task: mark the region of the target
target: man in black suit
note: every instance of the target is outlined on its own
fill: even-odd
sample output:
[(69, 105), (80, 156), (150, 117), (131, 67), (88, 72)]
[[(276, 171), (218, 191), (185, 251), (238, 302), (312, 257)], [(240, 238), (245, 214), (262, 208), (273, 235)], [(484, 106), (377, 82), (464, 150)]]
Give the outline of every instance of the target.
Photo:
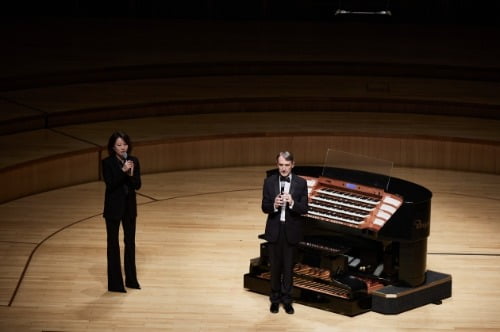
[(285, 151), (278, 154), (276, 158), (279, 174), (273, 174), (265, 179), (263, 187), (262, 211), (267, 214), (265, 237), (268, 242), (268, 246), (271, 268), (271, 278), (270, 311), (276, 314), (279, 310), (279, 304), (282, 302), (285, 310), (289, 315), (294, 313), (292, 302), (294, 247), (301, 240), (302, 234), (301, 229), (302, 215), (306, 213), (308, 208), (308, 193), (306, 180), (292, 173), (294, 165), (294, 158), (292, 153)]

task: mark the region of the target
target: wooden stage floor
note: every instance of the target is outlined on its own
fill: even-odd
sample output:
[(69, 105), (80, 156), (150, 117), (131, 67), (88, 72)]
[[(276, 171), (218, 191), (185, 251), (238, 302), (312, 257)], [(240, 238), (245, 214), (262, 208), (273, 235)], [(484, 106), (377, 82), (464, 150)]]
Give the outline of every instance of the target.
[(421, 169), (395, 168), (393, 175), (425, 186), (433, 192), (431, 234), (428, 240), (428, 269), (451, 274), (453, 281), (452, 297), (443, 301), (442, 305), (431, 304), (396, 315), (383, 315), (371, 312), (352, 318), (296, 304), (296, 315), (290, 316), (281, 311), (277, 316), (268, 312), (268, 298), (243, 289), (243, 274), (248, 272), (249, 260), (259, 255), (259, 234), (263, 232), (265, 216), (260, 210), (261, 188), (265, 170), (270, 166), (211, 169), (143, 175), (143, 187), (140, 191), (137, 239), (137, 268), (142, 290), (129, 290), (126, 294), (106, 292), (106, 247), (104, 222), (101, 216), (104, 183), (96, 182), (64, 188), (30, 196), (0, 205), (0, 213), (4, 221), (0, 225), (0, 331), (320, 331), (373, 330), (396, 331), (500, 331), (500, 318), (497, 300), (500, 294), (500, 243), (496, 234), (500, 233), (499, 176), (483, 174)]

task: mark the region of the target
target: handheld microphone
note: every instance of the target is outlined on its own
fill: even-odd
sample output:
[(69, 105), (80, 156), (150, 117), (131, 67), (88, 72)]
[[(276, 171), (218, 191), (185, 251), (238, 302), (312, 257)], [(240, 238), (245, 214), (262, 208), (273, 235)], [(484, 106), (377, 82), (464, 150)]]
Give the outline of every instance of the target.
[[(284, 188), (285, 186), (283, 182), (281, 185), (281, 197), (284, 193)], [(286, 206), (288, 204), (284, 202), (283, 201), (282, 206)]]
[[(124, 152), (122, 156), (124, 160), (125, 163), (128, 159), (128, 156), (126, 152)], [(130, 175), (133, 176), (133, 168), (130, 168)]]

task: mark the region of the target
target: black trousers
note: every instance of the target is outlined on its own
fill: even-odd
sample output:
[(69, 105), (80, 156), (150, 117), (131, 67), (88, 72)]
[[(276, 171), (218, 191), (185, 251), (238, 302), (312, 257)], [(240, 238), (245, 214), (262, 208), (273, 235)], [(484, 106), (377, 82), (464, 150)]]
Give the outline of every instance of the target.
[(273, 303), (277, 303), (292, 304), (293, 273), (294, 252), (295, 246), (288, 243), (285, 233), (285, 224), (280, 225), (279, 237), (276, 242), (268, 244), (271, 269), (271, 288), (270, 301)]
[(136, 273), (135, 256), (135, 244), (136, 222), (136, 218), (124, 217), (121, 221), (119, 220), (106, 219), (107, 241), (107, 263), (108, 285), (108, 290), (120, 290), (124, 289), (123, 279), (121, 269), (121, 265), (119, 241), (119, 234), (120, 222), (123, 226), (125, 251), (124, 254), (124, 267), (126, 282), (125, 280), (126, 285), (138, 285)]

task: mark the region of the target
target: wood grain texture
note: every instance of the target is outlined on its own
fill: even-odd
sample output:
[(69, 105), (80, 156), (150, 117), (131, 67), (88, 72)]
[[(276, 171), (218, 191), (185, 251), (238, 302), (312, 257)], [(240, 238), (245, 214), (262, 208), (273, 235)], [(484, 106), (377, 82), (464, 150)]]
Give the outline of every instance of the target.
[[(351, 318), (296, 304), (296, 315), (269, 314), (267, 297), (243, 290), (243, 277), (248, 269), (250, 259), (259, 255), (259, 234), (263, 232), (265, 217), (260, 210), (261, 190), (265, 171), (273, 165), (170, 172), (145, 175), (140, 193), (137, 241), (137, 264), (142, 290), (130, 290), (125, 294), (107, 293), (106, 285), (105, 228), (101, 215), (104, 184), (97, 182), (60, 189), (24, 198), (0, 205), (1, 242), (3, 255), (0, 268), (4, 277), (0, 279), (0, 330), (5, 331), (179, 331), (257, 331), (343, 331), (348, 330), (429, 331), (453, 330), (470, 331), (491, 331), (500, 329), (500, 321), (496, 304), (499, 295), (500, 249), (496, 235), (500, 230), (497, 220), (500, 210), (498, 191), (500, 177), (496, 175), (396, 167), (391, 175), (424, 185), (433, 192), (431, 231), (428, 243), (427, 268), (453, 275), (453, 294), (440, 305), (431, 304), (397, 315), (383, 315), (371, 312)], [(38, 245), (11, 305), (5, 305), (20, 267), (26, 262), (29, 245)]]

